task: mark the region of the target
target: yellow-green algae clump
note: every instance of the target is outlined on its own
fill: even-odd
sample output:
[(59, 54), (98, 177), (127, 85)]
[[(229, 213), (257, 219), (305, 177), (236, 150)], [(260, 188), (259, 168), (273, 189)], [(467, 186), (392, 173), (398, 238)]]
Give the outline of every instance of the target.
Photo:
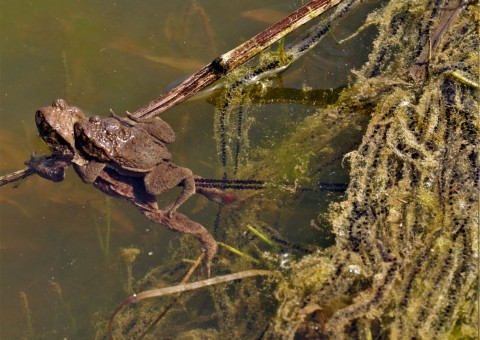
[[(291, 338), (295, 335), (315, 338), (322, 336), (337, 338), (475, 338), (478, 334), (478, 175), (478, 151), (479, 113), (478, 90), (479, 69), (478, 6), (449, 1), (391, 2), (375, 14), (379, 34), (367, 64), (356, 73), (357, 79), (354, 85), (342, 94), (339, 104), (350, 101), (350, 105), (327, 108), (342, 117), (372, 114), (360, 148), (348, 155), (351, 162), (351, 179), (345, 201), (332, 205), (330, 216), (336, 237), (336, 245), (323, 254), (305, 257), (292, 268), (292, 276), (280, 284), (276, 294), (282, 302), (267, 332), (267, 338)], [(409, 72), (424, 49), (432, 45), (431, 37), (446, 23), (445, 16), (456, 9), (460, 10), (424, 63), (425, 74), (414, 82)], [(313, 290), (304, 286), (305, 279), (312, 277), (312, 268), (308, 264), (328, 268)], [(470, 82), (450, 76), (452, 71), (462, 72)]]

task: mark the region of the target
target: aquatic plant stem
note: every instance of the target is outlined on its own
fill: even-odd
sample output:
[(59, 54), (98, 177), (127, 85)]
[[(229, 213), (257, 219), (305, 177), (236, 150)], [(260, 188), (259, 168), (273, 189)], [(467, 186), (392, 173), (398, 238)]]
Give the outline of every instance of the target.
[(275, 246), (275, 243), (271, 240), (264, 234), (262, 233), (251, 225), (249, 223), (246, 228), (250, 231), (264, 242), (270, 246), (273, 247)]
[[(196, 186), (202, 188), (216, 188), (227, 189), (225, 188), (242, 189), (255, 190), (263, 188), (265, 181), (243, 180), (225, 180), (219, 179), (199, 178), (195, 178)], [(0, 187), (10, 184), (28, 177), (36, 173), (29, 167), (24, 168), (16, 171), (2, 176), (0, 176)], [(259, 182), (259, 185), (251, 185), (256, 183), (254, 182)]]
[(73, 330), (77, 330), (77, 324), (74, 315), (73, 315), (69, 306), (65, 301), (63, 297), (63, 293), (60, 284), (59, 284), (53, 280), (49, 280), (50, 285), (52, 289), (57, 295), (60, 302), (60, 303), (66, 312), (73, 328)]
[(154, 100), (132, 113), (132, 115), (138, 118), (150, 118), (164, 111), (189, 98), (222, 77), (230, 71), (246, 62), (284, 36), (333, 7), (339, 4), (342, 0), (314, 0), (260, 33), (233, 49), (218, 57), (166, 94)]
[(27, 326), (26, 335), (33, 338), (35, 335), (33, 327), (32, 316), (32, 312), (29, 306), (28, 298), (26, 293), (22, 291), (20, 293), (20, 300), (22, 307), (23, 312), (25, 317)]
[(259, 262), (258, 260), (248, 255), (237, 249), (222, 242), (217, 242), (218, 245), (241, 257), (246, 259), (254, 263), (258, 264)]

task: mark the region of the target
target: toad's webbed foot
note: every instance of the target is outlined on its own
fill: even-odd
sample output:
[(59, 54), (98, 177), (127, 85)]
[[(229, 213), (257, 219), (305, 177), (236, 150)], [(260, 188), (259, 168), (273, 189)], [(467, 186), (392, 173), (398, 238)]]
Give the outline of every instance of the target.
[(43, 178), (47, 179), (54, 182), (59, 182), (64, 180), (66, 170), (71, 163), (70, 160), (62, 157), (58, 157), (54, 155), (45, 156), (38, 156), (32, 155), (31, 159), (24, 163), (28, 166), (37, 174)]
[(236, 201), (238, 197), (234, 194), (230, 192), (226, 192), (221, 190), (217, 188), (201, 187), (196, 186), (195, 191), (195, 192), (204, 196), (211, 201), (217, 203), (224, 205), (228, 205)]

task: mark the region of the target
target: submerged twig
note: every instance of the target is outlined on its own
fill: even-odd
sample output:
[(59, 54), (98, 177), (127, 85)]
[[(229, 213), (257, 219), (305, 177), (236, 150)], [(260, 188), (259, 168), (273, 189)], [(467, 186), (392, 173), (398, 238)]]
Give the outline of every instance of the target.
[[(179, 296), (177, 296), (165, 307), (163, 311), (161, 311), (157, 317), (140, 336), (139, 340), (144, 338), (144, 336), (150, 332), (166, 314), (175, 304), (178, 300)], [(205, 255), (203, 252), (193, 264), (183, 279), (182, 278), (181, 284), (185, 284), (190, 278), (193, 274), (197, 267), (199, 266), (203, 259)], [(113, 315), (112, 317), (109, 326), (110, 334), (110, 338), (111, 336), (111, 322), (113, 319)]]
[(0, 187), (5, 185), (25, 178), (35, 173), (33, 171), (31, 168), (27, 167), (25, 168), (6, 175), (0, 177)]
[(112, 321), (116, 314), (124, 308), (132, 303), (140, 301), (147, 298), (159, 297), (176, 293), (180, 293), (213, 285), (223, 283), (255, 276), (273, 276), (277, 274), (276, 272), (265, 270), (249, 270), (240, 272), (217, 277), (191, 283), (167, 287), (145, 291), (138, 294), (134, 294), (129, 298), (123, 301), (115, 310), (112, 314), (109, 324), (109, 334), (111, 339), (113, 338), (111, 331)]
[(256, 276), (274, 276), (276, 273), (272, 271), (264, 270), (249, 270), (240, 272), (212, 278), (187, 284), (185, 284), (146, 291), (132, 296), (128, 299), (132, 302), (137, 302), (147, 298), (158, 297), (197, 289), (213, 285), (232, 281), (246, 278)]

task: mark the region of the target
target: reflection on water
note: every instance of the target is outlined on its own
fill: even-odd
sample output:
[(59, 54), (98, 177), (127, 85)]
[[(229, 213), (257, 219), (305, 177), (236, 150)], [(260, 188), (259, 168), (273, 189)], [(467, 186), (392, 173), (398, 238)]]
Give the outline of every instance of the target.
[[(164, 92), (169, 84), (188, 75), (221, 53), (230, 49), (265, 28), (273, 13), (289, 13), (301, 5), (302, 1), (235, 1), (222, 8), (215, 1), (169, 2), (94, 1), (66, 2), (51, 0), (36, 4), (29, 1), (2, 2), (0, 10), (1, 103), (0, 170), (2, 174), (21, 168), (33, 151), (47, 152), (36, 136), (33, 114), (37, 108), (47, 105), (59, 97), (91, 113), (106, 114), (111, 107), (117, 112), (131, 111)], [(125, 296), (126, 269), (118, 256), (121, 247), (135, 247), (142, 250), (133, 267), (133, 276), (140, 278), (152, 267), (162, 263), (179, 241), (179, 237), (147, 221), (133, 208), (126, 203), (115, 199), (107, 200), (97, 190), (82, 183), (70, 170), (64, 183), (52, 183), (33, 176), (19, 184), (1, 189), (0, 204), (1, 213), (0, 332), (3, 338), (35, 337), (52, 338), (62, 337), (91, 338), (94, 333), (93, 315), (98, 312), (107, 315)], [(176, 164), (190, 167), (196, 174), (217, 179), (222, 172), (212, 135), (214, 110), (208, 98), (200, 98), (183, 104), (162, 115), (177, 131), (177, 141), (171, 148)], [(295, 64), (276, 81), (277, 87), (291, 90), (335, 88), (346, 84), (350, 69), (365, 61), (365, 50), (357, 45), (336, 46), (334, 38), (328, 37), (321, 47)], [(333, 242), (310, 224), (328, 206), (328, 197), (306, 192), (287, 202), (270, 202), (264, 217), (266, 224), (279, 227), (283, 237), (293, 242), (306, 242), (319, 245)], [(290, 91), (280, 91), (267, 100), (258, 102), (253, 110), (255, 121), (250, 132), (251, 147), (270, 147), (283, 138), (294, 124), (315, 111), (315, 106), (283, 97)], [(201, 198), (193, 198), (181, 208), (183, 212), (212, 230), (218, 209)], [(340, 168), (325, 174), (327, 181), (346, 182), (346, 170)], [(334, 33), (344, 38), (355, 28), (353, 20)], [(173, 192), (159, 198), (160, 203), (170, 202), (179, 192)]]

